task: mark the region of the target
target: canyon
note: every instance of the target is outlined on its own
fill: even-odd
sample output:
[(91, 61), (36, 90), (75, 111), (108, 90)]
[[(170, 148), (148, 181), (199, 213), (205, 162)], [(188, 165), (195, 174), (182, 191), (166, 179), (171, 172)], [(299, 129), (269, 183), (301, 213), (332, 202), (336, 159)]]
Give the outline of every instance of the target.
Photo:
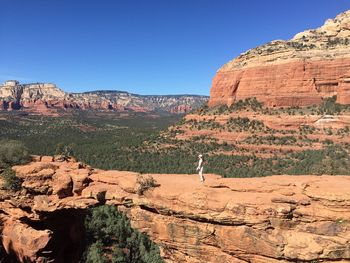
[[(350, 178), (346, 176), (275, 176), (259, 178), (223, 178), (214, 174), (207, 174), (205, 183), (200, 183), (198, 175), (188, 174), (143, 174), (121, 171), (106, 171), (92, 168), (73, 159), (64, 160), (59, 156), (34, 156), (32, 163), (13, 167), (18, 177), (23, 178), (22, 191), (15, 194), (2, 191), (0, 205), (0, 216), (2, 223), (2, 243), (8, 254), (22, 262), (74, 262), (82, 252), (84, 236), (83, 221), (85, 209), (98, 205), (107, 204), (115, 206), (129, 217), (133, 227), (147, 234), (160, 247), (162, 256), (166, 262), (251, 262), (255, 263), (272, 262), (350, 262), (350, 227), (348, 219), (350, 218)], [(139, 194), (138, 177), (152, 177), (158, 184), (154, 187)]]
[(63, 91), (54, 84), (48, 83), (43, 83), (21, 84), (15, 80), (10, 80), (0, 85), (0, 110), (4, 110), (8, 111), (20, 109), (32, 113), (46, 115), (58, 116), (62, 111), (73, 110), (96, 110), (126, 112), (128, 111), (141, 112), (151, 112), (158, 111), (178, 114), (182, 114), (198, 107), (207, 102), (208, 97), (204, 96), (190, 95), (147, 95), (143, 96), (121, 91), (115, 91), (105, 90), (80, 93), (68, 93)]
[[(140, 96), (124, 92), (100, 91), (81, 93), (66, 93), (52, 84), (38, 83), (21, 85), (16, 81), (9, 81), (0, 87), (0, 108), (7, 111), (22, 110), (32, 113), (56, 116), (62, 111), (77, 110), (126, 111), (186, 113), (193, 108), (198, 109), (167, 129), (160, 132), (154, 140), (144, 142), (142, 150), (159, 153), (159, 159), (173, 150), (185, 150), (175, 158), (192, 158), (201, 149), (208, 159), (207, 169), (222, 165), (223, 174), (205, 173), (206, 181), (201, 184), (197, 174), (150, 174), (126, 171), (96, 169), (71, 157), (33, 155), (31, 163), (11, 167), (22, 181), (22, 190), (12, 193), (0, 187), (0, 219), (1, 240), (8, 259), (23, 262), (78, 262), (85, 248), (84, 220), (87, 209), (105, 204), (115, 206), (130, 219), (132, 227), (146, 234), (159, 246), (162, 258), (169, 263), (231, 262), (235, 263), (350, 262), (350, 180), (349, 173), (350, 155), (350, 60), (349, 43), (350, 31), (350, 10), (333, 19), (327, 20), (324, 26), (297, 34), (293, 39), (287, 41), (277, 40), (248, 51), (221, 67), (214, 78), (208, 107), (199, 107), (208, 100), (203, 96)], [(140, 179), (155, 179), (155, 185), (140, 192)], [(221, 176), (235, 176), (238, 168), (240, 177), (261, 176), (253, 178), (225, 178)], [(302, 174), (301, 170), (306, 164), (311, 172)], [(0, 176), (0, 186), (4, 182)]]
[(291, 40), (276, 40), (255, 48), (248, 50), (224, 65), (218, 70), (213, 80), (210, 95), (209, 106), (222, 105), (231, 105), (237, 101), (251, 97), (255, 97), (269, 107), (307, 106), (321, 103), (323, 99), (336, 95), (338, 103), (350, 105), (350, 10), (340, 14), (334, 19), (328, 19), (322, 27), (312, 30), (307, 30), (297, 34)]

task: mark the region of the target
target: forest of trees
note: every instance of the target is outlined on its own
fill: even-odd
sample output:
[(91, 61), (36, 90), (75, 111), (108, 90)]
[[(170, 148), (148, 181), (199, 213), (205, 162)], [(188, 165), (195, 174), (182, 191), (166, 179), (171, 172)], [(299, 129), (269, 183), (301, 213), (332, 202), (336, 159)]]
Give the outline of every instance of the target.
[[(52, 118), (32, 117), (25, 121), (18, 122), (15, 117), (6, 121), (0, 120), (2, 127), (0, 131), (1, 138), (16, 139), (21, 141), (29, 150), (31, 154), (48, 155), (59, 153), (64, 149), (82, 161), (96, 168), (137, 171), (143, 173), (195, 173), (195, 167), (198, 153), (206, 153), (206, 172), (219, 174), (225, 177), (246, 177), (263, 176), (275, 174), (350, 174), (350, 158), (347, 152), (349, 145), (341, 145), (326, 143), (323, 149), (292, 153), (282, 156), (275, 155), (269, 158), (258, 157), (253, 154), (228, 156), (217, 152), (232, 150), (237, 146), (223, 143), (219, 144), (213, 140), (209, 141), (204, 138), (197, 137), (184, 141), (174, 140), (174, 134), (168, 131), (168, 137), (159, 136), (159, 132), (166, 129), (173, 122), (178, 121), (179, 117), (170, 120), (166, 118), (148, 118), (144, 116), (135, 116), (131, 119), (98, 117), (80, 114), (72, 117)], [(292, 144), (296, 140), (291, 136), (279, 137), (279, 144)], [(257, 138), (265, 141), (275, 143), (276, 138), (272, 137)], [(168, 144), (172, 147), (161, 147)]]
[(3, 180), (3, 186), (2, 184), (3, 189), (11, 191), (17, 191), (21, 189), (21, 183), (22, 183), (21, 179), (17, 177), (15, 173), (11, 167), (15, 165), (22, 164), (29, 162), (31, 158), (29, 154), (29, 150), (25, 147), (23, 143), (19, 141), (2, 139), (0, 142), (0, 176)]
[(138, 231), (131, 228), (130, 223), (126, 216), (121, 213), (113, 206), (104, 205), (102, 206), (90, 209), (85, 220), (85, 226), (87, 234), (87, 248), (80, 263), (105, 263), (109, 262), (116, 263), (162, 263), (164, 262), (160, 255), (158, 246), (149, 239), (147, 235), (143, 234)]

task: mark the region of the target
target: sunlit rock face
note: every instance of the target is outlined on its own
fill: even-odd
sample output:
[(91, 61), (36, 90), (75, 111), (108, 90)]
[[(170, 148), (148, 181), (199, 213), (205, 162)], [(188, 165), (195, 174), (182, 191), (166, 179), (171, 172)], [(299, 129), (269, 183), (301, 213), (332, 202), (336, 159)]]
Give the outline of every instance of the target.
[(236, 101), (250, 97), (255, 97), (269, 106), (301, 106), (321, 103), (322, 98), (337, 95), (338, 102), (344, 104), (350, 103), (350, 10), (339, 15), (334, 19), (327, 20), (323, 26), (314, 30), (307, 30), (296, 35), (290, 41), (277, 40), (249, 50), (221, 67), (217, 72), (213, 80), (210, 96), (209, 105), (212, 106), (224, 104), (230, 105)]
[(67, 93), (60, 89), (55, 84), (47, 83), (43, 83), (21, 84), (17, 81), (11, 80), (0, 85), (0, 110), (16, 110), (20, 109), (39, 114), (46, 115), (58, 115), (58, 110), (72, 110), (76, 109), (85, 110), (122, 111), (149, 112), (156, 111), (160, 111), (172, 113), (185, 113), (195, 108), (199, 107), (208, 101), (208, 97), (204, 96), (188, 95), (172, 95), (144, 96), (118, 91), (97, 91), (81, 93)]
[[(30, 164), (14, 167), (17, 176), (23, 179), (23, 190), (14, 194), (1, 190), (0, 211), (2, 242), (9, 258), (15, 259), (21, 262), (77, 262), (84, 248), (85, 233), (83, 228), (84, 212), (89, 207), (104, 204), (114, 205), (128, 216), (133, 227), (148, 234), (160, 247), (162, 256), (166, 262), (250, 262), (254, 263), (271, 262), (350, 262), (349, 242), (350, 238), (350, 178), (346, 176), (275, 176), (260, 178), (225, 178), (212, 174), (207, 174), (205, 183), (200, 183), (198, 175), (184, 174), (162, 174), (142, 175), (134, 172), (97, 170), (73, 159), (65, 160), (59, 157), (36, 156)], [(154, 187), (139, 194), (140, 185), (138, 181), (139, 176), (152, 177), (157, 181)]]

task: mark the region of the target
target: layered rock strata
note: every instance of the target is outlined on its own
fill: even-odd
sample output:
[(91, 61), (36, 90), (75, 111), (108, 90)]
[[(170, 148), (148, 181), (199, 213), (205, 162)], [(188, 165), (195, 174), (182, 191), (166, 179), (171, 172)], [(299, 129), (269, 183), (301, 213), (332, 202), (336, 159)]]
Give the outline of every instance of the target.
[(250, 97), (255, 97), (269, 106), (302, 106), (318, 104), (325, 98), (337, 95), (338, 102), (342, 104), (350, 104), (350, 10), (339, 15), (334, 19), (330, 19), (320, 28), (313, 30), (308, 30), (297, 34), (289, 41), (277, 40), (249, 50), (226, 64), (219, 69), (214, 77), (211, 89), (209, 104), (211, 106), (226, 104), (230, 105), (236, 101)]
[[(149, 235), (160, 247), (162, 256), (166, 262), (251, 262), (255, 263), (274, 262), (350, 262), (350, 256), (350, 177), (340, 176), (276, 176), (261, 178), (237, 179), (225, 179), (215, 175), (207, 175), (205, 183), (200, 183), (197, 175), (174, 174), (162, 175), (158, 174), (146, 175), (131, 172), (95, 170), (74, 160), (66, 161), (50, 157), (37, 157), (35, 161), (27, 165), (14, 167), (16, 174), (24, 180), (22, 192), (15, 195), (2, 192), (2, 199), (0, 203), (1, 219), (3, 224), (2, 241), (7, 252), (15, 256), (22, 262), (64, 262), (68, 258), (78, 258), (83, 248), (84, 232), (82, 228), (83, 210), (89, 207), (105, 203), (116, 206), (130, 218), (132, 226)], [(147, 177), (152, 176), (160, 186), (145, 191), (141, 196), (137, 194), (139, 187), (137, 180), (139, 176)]]
[(120, 91), (99, 91), (80, 93), (67, 93), (57, 87), (55, 84), (45, 83), (21, 84), (17, 81), (7, 81), (0, 86), (0, 110), (12, 110), (23, 109), (31, 112), (49, 115), (57, 114), (57, 110), (75, 109), (86, 110), (100, 110), (131, 111), (142, 112), (161, 111), (173, 113), (185, 113), (206, 103), (209, 98), (205, 96), (187, 95), (167, 95), (143, 96)]

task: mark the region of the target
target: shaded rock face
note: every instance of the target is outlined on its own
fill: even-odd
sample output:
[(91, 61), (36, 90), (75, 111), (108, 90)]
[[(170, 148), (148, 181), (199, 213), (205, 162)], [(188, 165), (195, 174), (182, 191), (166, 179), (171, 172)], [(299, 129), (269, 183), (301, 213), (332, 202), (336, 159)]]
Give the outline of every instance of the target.
[(64, 263), (69, 262), (78, 262), (85, 248), (85, 235), (84, 222), (85, 214), (83, 210), (69, 209), (64, 209), (46, 214), (42, 214), (40, 221), (27, 218), (21, 218), (20, 221), (14, 221), (10, 219), (4, 221), (3, 233), (3, 246), (8, 254), (6, 260), (16, 262), (47, 262), (48, 259), (54, 259), (54, 262)]
[(62, 263), (71, 262), (78, 262), (85, 248), (85, 231), (84, 224), (85, 214), (83, 210), (75, 209), (63, 209), (47, 214), (48, 215), (43, 214), (43, 218), (40, 222), (30, 221), (26, 222), (29, 226), (37, 230), (49, 230), (51, 233), (49, 240), (45, 247), (45, 250), (39, 252), (36, 256), (43, 258), (54, 258), (56, 262)]
[[(23, 191), (14, 196), (10, 193), (6, 192), (1, 192), (1, 196), (3, 197), (0, 209), (0, 220), (2, 223), (2, 244), (8, 255), (6, 261), (11, 262), (47, 262), (54, 259), (54, 262), (78, 262), (85, 248), (85, 231), (84, 227), (85, 209), (99, 202), (92, 200), (82, 200), (72, 199), (73, 196), (81, 193), (81, 189), (88, 185), (88, 177), (92, 170), (83, 164), (72, 161), (65, 162), (58, 158), (54, 161), (52, 157), (42, 157), (30, 165), (19, 168), (15, 168), (17, 172), (17, 176), (23, 179)], [(65, 201), (72, 202), (75, 204), (65, 206)], [(52, 198), (57, 199), (54, 203), (50, 203)], [(62, 198), (66, 200), (61, 203)]]
[[(160, 186), (147, 190), (141, 195), (136, 194), (139, 188), (138, 181), (140, 174), (131, 172), (95, 170), (73, 160), (63, 161), (57, 158), (47, 157), (37, 157), (35, 161), (27, 165), (14, 167), (16, 174), (24, 180), (22, 192), (15, 195), (3, 192), (0, 204), (0, 218), (3, 223), (2, 242), (8, 254), (15, 256), (21, 262), (76, 262), (83, 249), (84, 232), (83, 225), (84, 209), (101, 204), (115, 205), (130, 218), (132, 226), (149, 235), (160, 247), (162, 256), (166, 262), (250, 262), (254, 263), (271, 262), (350, 262), (350, 177), (342, 176), (276, 176), (261, 178), (227, 179), (214, 175), (206, 175), (206, 183), (200, 183), (197, 175), (162, 175), (154, 174), (141, 176), (152, 176)], [(71, 178), (70, 184), (61, 183), (56, 177), (63, 172)], [(65, 191), (58, 191), (61, 187)]]
[(46, 83), (21, 84), (17, 81), (8, 81), (0, 86), (0, 110), (11, 110), (24, 109), (34, 113), (45, 115), (58, 115), (58, 110), (77, 109), (83, 110), (126, 111), (144, 112), (157, 111), (163, 111), (173, 113), (184, 113), (190, 110), (198, 107), (207, 102), (208, 97), (204, 96), (187, 95), (169, 96), (144, 96), (117, 91), (100, 91), (81, 93), (66, 93), (53, 84)]
[(339, 15), (334, 19), (327, 20), (323, 26), (314, 30), (309, 30), (299, 33), (292, 39), (287, 41), (277, 40), (247, 51), (220, 68), (213, 80), (210, 96), (209, 106), (224, 104), (230, 105), (236, 101), (250, 97), (255, 97), (269, 106), (303, 106), (321, 103), (322, 98), (337, 95), (339, 103), (350, 104), (350, 10)]
[(8, 108), (8, 102), (7, 102), (4, 100), (0, 100), (0, 110), (7, 110)]

